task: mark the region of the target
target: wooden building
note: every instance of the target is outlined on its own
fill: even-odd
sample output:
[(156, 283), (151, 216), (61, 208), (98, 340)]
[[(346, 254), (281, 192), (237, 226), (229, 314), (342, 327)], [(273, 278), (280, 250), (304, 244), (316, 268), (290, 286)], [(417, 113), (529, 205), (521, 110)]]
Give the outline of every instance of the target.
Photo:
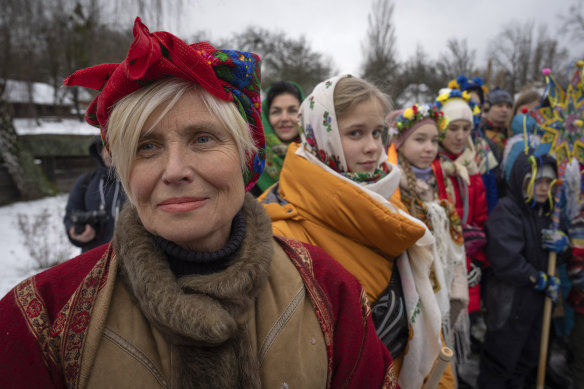
[[(88, 148), (93, 138), (99, 133), (98, 129), (92, 127), (76, 118), (72, 111), (73, 104), (66, 88), (59, 88), (56, 94), (53, 87), (47, 84), (37, 83), (30, 84), (20, 81), (8, 80), (3, 97), (4, 101), (8, 102), (20, 143), (25, 149), (29, 150), (49, 180), (59, 192), (68, 192), (77, 178), (83, 173), (92, 170), (96, 167), (96, 163), (89, 155)], [(6, 204), (20, 200), (20, 195), (0, 156), (0, 205)], [(82, 109), (86, 108), (92, 97), (87, 91), (81, 94)]]

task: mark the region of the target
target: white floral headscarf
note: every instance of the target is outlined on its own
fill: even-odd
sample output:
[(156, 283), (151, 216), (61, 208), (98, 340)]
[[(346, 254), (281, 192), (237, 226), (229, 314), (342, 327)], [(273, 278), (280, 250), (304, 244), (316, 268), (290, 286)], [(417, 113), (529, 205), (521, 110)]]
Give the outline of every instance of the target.
[(387, 175), (391, 168), (386, 162), (387, 156), (383, 151), (379, 157), (377, 168), (373, 174), (350, 172), (344, 154), (334, 104), (334, 90), (338, 82), (342, 79), (350, 77), (352, 75), (342, 75), (327, 80), (317, 85), (312, 93), (301, 105), (299, 113), (299, 122), (301, 130), (301, 139), (304, 150), (316, 157), (322, 163), (337, 173), (354, 181), (360, 183), (370, 184), (379, 181)]

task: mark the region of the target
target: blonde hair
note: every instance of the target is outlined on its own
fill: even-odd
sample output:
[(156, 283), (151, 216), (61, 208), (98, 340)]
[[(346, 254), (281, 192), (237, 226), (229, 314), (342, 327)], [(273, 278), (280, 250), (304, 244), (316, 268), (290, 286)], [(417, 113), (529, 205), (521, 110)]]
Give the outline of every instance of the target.
[(347, 76), (337, 82), (333, 95), (335, 111), (337, 120), (340, 120), (347, 114), (357, 105), (375, 96), (381, 104), (384, 112), (384, 118), (393, 109), (393, 105), (389, 96), (381, 91), (374, 85), (360, 78), (351, 76)]
[(207, 109), (217, 117), (233, 139), (238, 149), (242, 171), (244, 170), (248, 160), (256, 150), (248, 125), (234, 103), (221, 100), (212, 95), (198, 84), (176, 77), (161, 80), (128, 95), (118, 101), (113, 107), (107, 126), (107, 137), (112, 157), (112, 162), (129, 199), (133, 202), (132, 194), (129, 187), (129, 177), (141, 134), (146, 122), (157, 109), (163, 108), (151, 127), (146, 129), (146, 133), (150, 132), (153, 128), (177, 103), (187, 92), (197, 95), (201, 98)]
[[(407, 182), (407, 189), (411, 196), (417, 200), (422, 201), (419, 195), (416, 190), (416, 181), (417, 179), (413, 170), (410, 163), (400, 150), (398, 152), (398, 157), (399, 165), (405, 175)], [(416, 207), (416, 201), (412, 201), (410, 205), (410, 209), (408, 210), (411, 215), (416, 215), (415, 209)]]
[(536, 90), (528, 90), (521, 93), (515, 101), (512, 108), (512, 119), (516, 115), (522, 112), (517, 112), (519, 107), (526, 104), (530, 103), (535, 102), (539, 103), (541, 99), (541, 93)]

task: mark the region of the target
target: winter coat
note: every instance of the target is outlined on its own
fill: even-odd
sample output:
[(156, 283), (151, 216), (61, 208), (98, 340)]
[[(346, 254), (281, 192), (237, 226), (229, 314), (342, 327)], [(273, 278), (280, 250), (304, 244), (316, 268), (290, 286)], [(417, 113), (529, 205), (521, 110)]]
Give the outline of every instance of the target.
[[(488, 282), (485, 303), (487, 307), (487, 324), (492, 330), (501, 327), (511, 316), (525, 320), (541, 320), (545, 294), (534, 290), (531, 279), (536, 279), (539, 271), (547, 272), (548, 257), (549, 252), (542, 248), (541, 230), (550, 226), (549, 205), (537, 205), (533, 207), (525, 202), (522, 188), (525, 175), (530, 174), (532, 168), (525, 154), (521, 153), (516, 159), (507, 184), (507, 195), (501, 199), (489, 217), (486, 228), (488, 239), (486, 251), (493, 273)], [(543, 164), (551, 164), (555, 167), (555, 161), (547, 154), (542, 157)], [(538, 169), (541, 169), (541, 162), (538, 158)]]
[[(413, 223), (404, 216), (384, 209), (373, 199), (356, 187), (334, 176), (296, 154), (297, 145), (290, 145), (278, 186), (274, 186), (259, 198), (271, 219), (274, 234), (288, 237), (321, 247), (357, 278), (366, 291), (371, 302), (375, 302), (381, 293), (387, 288), (394, 264), (393, 259), (415, 243), (424, 233), (423, 226)], [(387, 231), (391, 231), (393, 239), (387, 239)], [(367, 260), (355, 260), (367, 257)]]
[[(96, 170), (83, 174), (75, 182), (70, 192), (66, 207), (64, 222), (67, 235), (72, 244), (82, 248), (82, 253), (110, 241), (113, 235), (116, 219), (125, 199), (125, 194), (113, 168), (107, 168), (101, 157), (101, 140), (98, 135), (89, 146), (90, 156), (96, 160), (98, 166)], [(84, 212), (102, 210), (103, 215), (103, 222), (88, 223), (96, 230), (96, 237), (91, 241), (84, 243), (71, 238), (68, 231), (73, 225), (72, 216), (74, 211), (80, 211)]]
[[(447, 169), (441, 168), (444, 175), (444, 179), (449, 179), (452, 186), (455, 199), (448, 199), (453, 202), (464, 229), (464, 225), (470, 225), (483, 229), (487, 218), (487, 205), (484, 185), (480, 173), (471, 169), (469, 172), (468, 199), (468, 213), (466, 223), (464, 219), (464, 201), (462, 189), (456, 175), (448, 175), (446, 172)], [(468, 311), (471, 313), (480, 309), (480, 284), (469, 288), (469, 298)], [(483, 248), (472, 256), (467, 255), (467, 271), (470, 271), (472, 261), (475, 260), (483, 267), (488, 265)], [(444, 154), (451, 160), (455, 160), (460, 157), (446, 153)], [(444, 160), (439, 163), (443, 164)]]
[(243, 209), (247, 232), (241, 247), (233, 256), (227, 269), (207, 275), (187, 275), (177, 279), (171, 271), (167, 261), (139, 220), (136, 210), (129, 203), (121, 213), (113, 243), (98, 248), (24, 281), (0, 301), (0, 386), (17, 388), (112, 387), (169, 388), (207, 387), (222, 388), (296, 387), (316, 388), (335, 387), (397, 387), (395, 371), (389, 353), (376, 336), (364, 292), (357, 282), (320, 249), (291, 240), (273, 238), (269, 219), (259, 204), (248, 193)]
[[(297, 154), (298, 145), (290, 145), (280, 177), (280, 181), (257, 199), (262, 203), (271, 219), (274, 234), (289, 237), (321, 247), (346, 269), (357, 278), (366, 291), (370, 301), (375, 302), (388, 287), (393, 272), (397, 269), (396, 258), (424, 235), (425, 228), (396, 212), (392, 212), (356, 186), (328, 172)], [(440, 388), (454, 388), (454, 380), (450, 365), (441, 380)], [(396, 358), (398, 374), (403, 358)], [(400, 176), (396, 175), (396, 187)], [(388, 231), (391, 231), (391, 239), (388, 239)]]
[[(509, 177), (506, 194), (491, 213), (486, 224), (486, 230), (488, 235), (487, 254), (491, 264), (492, 273), (487, 282), (484, 302), (487, 310), (486, 319), (487, 329), (481, 355), (481, 362), (478, 383), (480, 388), (521, 387), (528, 377), (532, 377), (537, 363), (540, 347), (545, 293), (534, 289), (533, 283), (539, 271), (547, 272), (548, 258), (549, 252), (542, 248), (541, 230), (550, 226), (549, 205), (526, 203), (523, 194), (524, 179), (531, 171), (532, 167), (525, 153), (520, 153), (514, 164)], [(546, 154), (541, 158), (536, 158), (538, 172), (545, 163), (555, 165), (553, 158)], [(558, 255), (558, 262), (562, 262), (565, 255)]]

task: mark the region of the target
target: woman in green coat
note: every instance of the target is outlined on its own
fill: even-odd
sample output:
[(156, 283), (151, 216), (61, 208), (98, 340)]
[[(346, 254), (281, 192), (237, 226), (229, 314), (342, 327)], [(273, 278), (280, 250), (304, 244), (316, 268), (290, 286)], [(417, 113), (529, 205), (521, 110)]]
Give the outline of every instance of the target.
[(299, 142), (298, 124), (297, 117), (300, 105), (304, 99), (304, 95), (301, 88), (297, 83), (290, 81), (279, 81), (272, 84), (268, 90), (265, 98), (262, 103), (262, 119), (266, 143), (266, 159), (264, 172), (251, 192), (257, 197), (279, 180), (279, 176), (288, 146), (292, 142)]

